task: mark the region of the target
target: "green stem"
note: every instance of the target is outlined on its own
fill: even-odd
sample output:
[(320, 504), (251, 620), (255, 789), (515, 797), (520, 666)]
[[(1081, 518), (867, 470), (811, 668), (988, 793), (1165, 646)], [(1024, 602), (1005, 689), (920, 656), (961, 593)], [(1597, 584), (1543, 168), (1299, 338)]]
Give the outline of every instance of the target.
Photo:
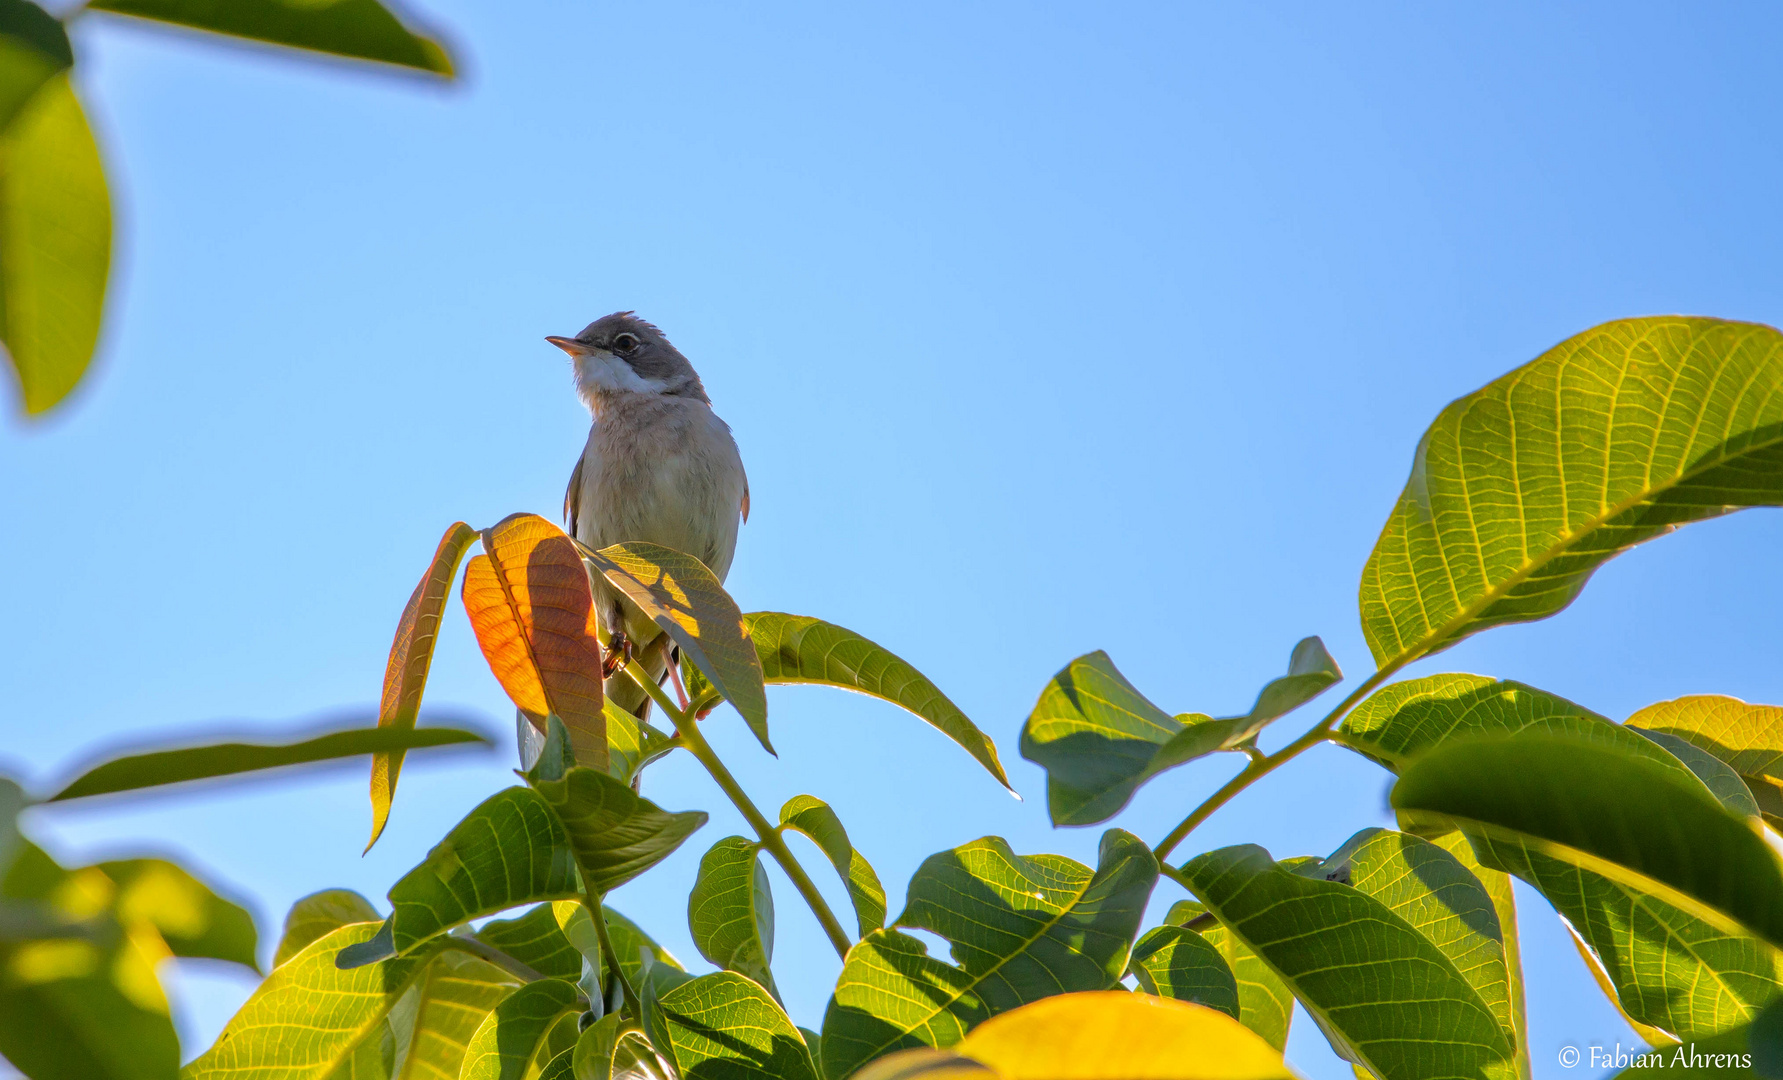
[(845, 958), (852, 941), (812, 881), (792, 854), (777, 827), (762, 814), (718, 757), (690, 715), (677, 708), (660, 686), (628, 664), (626, 669), (672, 721), (687, 750), (696, 757), (756, 832), (760, 844), (777, 862), (812, 910), (839, 956)]
[(1241, 772), (1206, 800), (1172, 830), (1154, 849), (1154, 855), (1162, 865), (1169, 854), (1186, 836), (1228, 802), (1255, 782), (1305, 751), (1327, 739), (1332, 728), (1357, 704), (1403, 665), (1396, 664), (1378, 671), (1360, 685), (1315, 726), (1273, 754), (1252, 758)]
[(610, 939), (601, 901), (591, 890), (585, 889), (582, 901), (594, 925), (603, 960), (620, 984), (625, 1009), (633, 1018), (642, 1020), (641, 1004), (635, 991), (624, 974), (615, 948)]

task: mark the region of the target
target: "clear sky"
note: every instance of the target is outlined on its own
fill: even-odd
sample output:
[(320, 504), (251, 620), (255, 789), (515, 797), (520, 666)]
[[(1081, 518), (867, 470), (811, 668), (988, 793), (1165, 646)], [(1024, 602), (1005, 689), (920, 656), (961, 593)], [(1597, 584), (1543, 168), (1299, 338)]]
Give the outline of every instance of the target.
[[(587, 428), (563, 355), (542, 340), (624, 307), (656, 320), (694, 362), (741, 445), (754, 495), (729, 585), (744, 607), (814, 614), (864, 632), (920, 666), (996, 739), (1025, 802), (1011, 800), (957, 747), (890, 705), (810, 687), (770, 694), (778, 761), (763, 755), (728, 711), (708, 721), (714, 740), (764, 806), (805, 791), (831, 801), (898, 901), (923, 857), (986, 834), (1093, 862), (1098, 830), (1051, 830), (1039, 770), (1016, 756), (1018, 727), (1054, 670), (1097, 647), (1170, 711), (1239, 712), (1304, 634), (1320, 633), (1354, 681), (1372, 669), (1355, 614), (1358, 576), (1426, 425), (1443, 405), (1598, 321), (1674, 311), (1783, 323), (1783, 120), (1778, 11), (1760, 4), (1297, 5), (428, 3), (424, 14), (454, 39), (468, 77), (449, 88), (90, 18), (79, 25), (80, 88), (103, 139), (121, 224), (109, 321), (90, 383), (45, 423), (0, 422), (0, 561), (11, 568), (0, 645), (7, 766), (45, 784), (100, 746), (207, 729), (289, 732), (340, 708), (373, 709), (398, 613), (446, 524), (556, 509)], [(463, 812), (512, 779), (512, 713), (453, 601), (428, 700), (485, 716), (505, 741), (497, 753), (409, 764), (385, 839), (361, 859), (369, 818), (363, 765), (262, 788), (36, 813), (29, 830), (67, 858), (148, 849), (176, 851), (252, 902), (269, 950), (290, 902), (326, 885), (381, 895)], [(1616, 560), (1555, 620), (1492, 631), (1417, 667), (1519, 678), (1619, 719), (1647, 703), (1698, 691), (1782, 703), (1783, 516), (1759, 510), (1687, 529)], [(1278, 857), (1326, 853), (1385, 814), (1386, 773), (1330, 746), (1277, 773), (1208, 822), (1182, 851), (1257, 841)], [(1636, 1041), (1587, 976), (1550, 909), (1522, 894), (1532, 1051), (1538, 1077), (1559, 1078), (1558, 1048)], [(670, 809), (709, 808), (712, 824), (614, 901), (697, 970), (684, 903), (701, 852), (745, 825), (688, 759), (650, 772), (645, 793)], [(779, 980), (796, 1020), (816, 1025), (839, 964), (777, 870)], [(1153, 842), (1238, 765), (1224, 758), (1188, 766), (1147, 788), (1116, 823)], [(188, 1054), (207, 1045), (250, 984), (191, 967), (178, 976)], [(1314, 1080), (1350, 1076), (1302, 1013), (1289, 1058)], [(1295, 715), (1263, 738), (1277, 746), (1314, 718)], [(1154, 911), (1183, 895), (1163, 882)]]

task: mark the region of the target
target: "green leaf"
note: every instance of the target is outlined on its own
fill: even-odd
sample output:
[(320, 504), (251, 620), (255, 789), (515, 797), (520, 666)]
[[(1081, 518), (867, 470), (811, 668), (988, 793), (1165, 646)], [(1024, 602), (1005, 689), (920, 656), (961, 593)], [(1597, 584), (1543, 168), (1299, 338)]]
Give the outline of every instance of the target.
[[(1367, 828), (1346, 844), (1341, 870), (1349, 885), (1378, 901), (1436, 946), (1468, 983), (1496, 1019), (1503, 1034), (1513, 1047), (1520, 1045), (1523, 1018), (1517, 1009), (1503, 932), (1494, 900), (1479, 879), (1449, 850), (1414, 835)], [(1324, 867), (1327, 875), (1340, 869), (1328, 859)]]
[(1733, 697), (1705, 695), (1685, 697), (1645, 707), (1627, 720), (1629, 727), (1682, 738), (1730, 766), (1744, 779), (1769, 824), (1783, 829), (1783, 707), (1749, 704)]
[(869, 863), (853, 846), (840, 820), (827, 804), (809, 795), (798, 795), (784, 804), (780, 812), (781, 826), (798, 831), (812, 840), (823, 851), (847, 886), (856, 914), (860, 937), (883, 926), (886, 910), (885, 892), (877, 875)]
[(54, 75), (73, 65), (72, 49), (63, 24), (39, 6), (26, 0), (0, 0), (0, 131), (5, 128), (29, 98)]
[(153, 926), (174, 956), (217, 960), (239, 964), (259, 974), (257, 951), (258, 939), (253, 917), (245, 908), (221, 896), (182, 867), (163, 859), (142, 858), (102, 862), (97, 865), (118, 889), (112, 904), (114, 917), (123, 925), (144, 924)]
[(21, 104), (0, 137), (0, 334), (19, 380), (25, 412), (39, 415), (60, 402), (79, 382), (95, 351), (103, 312), (111, 247), (111, 210), (100, 153), (66, 71), (51, 75)]
[(420, 863), (390, 888), (392, 946), (398, 954), (471, 919), (536, 901), (575, 897), (581, 892), (570, 841), (543, 798), (529, 788), (511, 787), (496, 793), (470, 812)]
[[(463, 522), (455, 522), (442, 537), (427, 570), (412, 592), (399, 621), (387, 663), (378, 718), (379, 729), (414, 729), (427, 680), (442, 616), (459, 563), (479, 534)], [(402, 750), (374, 753), (369, 790), (374, 819), (367, 851), (375, 844), (387, 823), (404, 756)]]
[(1660, 746), (1566, 699), (1514, 681), (1451, 672), (1388, 685), (1357, 706), (1337, 729), (1341, 743), (1396, 771), (1418, 755), (1457, 739), (1542, 732), (1570, 735), (1617, 749), (1626, 755), (1648, 759), (1687, 778), (1689, 770)]
[(1294, 997), (1278, 975), (1239, 938), (1216, 921), (1198, 901), (1184, 900), (1172, 905), (1165, 922), (1194, 930), (1217, 950), (1230, 968), (1236, 981), (1240, 1021), (1277, 1050), (1284, 1049), (1293, 1013)]
[(562, 928), (558, 908), (564, 909), (564, 913), (583, 910), (580, 901), (565, 900), (533, 906), (519, 918), (490, 920), (476, 931), (477, 938), (551, 978), (574, 981), (582, 977), (584, 955), (569, 939)]
[(483, 1018), (517, 986), (514, 977), (456, 948), (446, 938), (403, 958), (347, 969), (337, 967), (335, 954), (367, 940), (381, 929), (377, 924), (361, 923), (340, 928), (320, 938), (273, 971), (225, 1027), (214, 1046), (182, 1071), (182, 1080), (221, 1080), (275, 1075), (290, 1080), (306, 1080), (363, 1075), (367, 1065), (380, 1077), (456, 1076), (464, 1048)]
[(1052, 994), (1114, 987), (1126, 971), (1130, 950), (1158, 871), (1149, 848), (1129, 833), (1113, 828), (1103, 835), (1097, 871), (1058, 855), (1016, 856), (1002, 839), (990, 836), (925, 860), (907, 889), (907, 905), (895, 925), (929, 930), (948, 940), (958, 969), (927, 956), (919, 943), (904, 935), (876, 931), (850, 950), (825, 1020), (821, 1056), (827, 1077), (839, 1078), (886, 1052), (922, 1045), (946, 1048), (978, 1020)]
[(1754, 935), (1783, 946), (1783, 870), (1763, 839), (1746, 820), (1727, 812), (1695, 778), (1682, 779), (1674, 769), (1572, 736), (1527, 734), (1511, 738), (1485, 738), (1442, 746), (1408, 765), (1393, 790), (1392, 803), (1406, 821), (1467, 830), (1485, 864), (1506, 866), (1514, 851), (1529, 851), (1591, 871), (1657, 897), (1729, 933)]
[[(621, 970), (635, 986), (653, 974), (659, 979), (676, 986), (680, 980), (673, 979), (670, 973), (685, 974), (684, 966), (665, 948), (625, 916), (609, 907), (603, 907), (611, 940), (618, 958)], [(645, 962), (648, 957), (648, 970)]]
[(1671, 1072), (1679, 1078), (1722, 1080), (1774, 1080), (1783, 1074), (1783, 1047), (1777, 1042), (1783, 1034), (1783, 1008), (1774, 1003), (1750, 1024), (1680, 1045), (1658, 1045), (1646, 1049), (1598, 1048), (1594, 1062), (1591, 1047), (1584, 1048), (1579, 1059), (1586, 1066), (1622, 1068), (1611, 1080), (1633, 1080)]
[(1768, 326), (1664, 315), (1615, 321), (1590, 329), (1444, 409), (1420, 442), (1409, 479), (1363, 571), (1360, 600), (1364, 631), (1380, 669), (1393, 669), (1494, 625), (1545, 618), (1570, 605), (1596, 568), (1618, 553), (1679, 526), (1742, 508), (1783, 502), (1783, 336)]
[(457, 1077), (461, 1080), (522, 1080), (535, 1075), (556, 1056), (572, 1048), (578, 1039), (578, 1018), (586, 1007), (572, 984), (555, 979), (547, 979), (523, 985), (487, 1014), (468, 1042)]
[(827, 1080), (843, 1080), (863, 1064), (902, 1048), (952, 1046), (965, 1036), (966, 1031), (992, 1014), (978, 989), (978, 980), (959, 968), (929, 956), (921, 941), (893, 930), (875, 930), (850, 949), (824, 1019), (820, 1058)]
[(441, 43), (404, 25), (390, 9), (376, 0), (331, 0), (321, 4), (299, 0), (91, 0), (89, 8), (201, 30), (348, 58), (394, 64), (450, 78), (454, 75), (453, 63)]
[(275, 744), (227, 743), (135, 754), (111, 760), (90, 768), (47, 800), (51, 802), (115, 793), (395, 750), (473, 743), (491, 745), (489, 738), (478, 732), (446, 728), (396, 729), (365, 728), (336, 732), (295, 743)]
[(761, 1076), (770, 1080), (816, 1080), (811, 1058), (800, 1032), (764, 988), (734, 972), (721, 972), (693, 979), (661, 995), (649, 991), (644, 997), (644, 1023), (651, 1044), (672, 1060), (680, 1076), (702, 1080), (744, 1080)]
[[(1244, 845), (1216, 850), (1192, 859), (1182, 870), (1192, 889), (1216, 917), (1280, 975), (1341, 1054), (1386, 1080), (1509, 1076), (1515, 1068), (1515, 1049), (1488, 1005), (1445, 953), (1381, 901), (1352, 886), (1296, 872), (1274, 862), (1261, 847)], [(1407, 1010), (1407, 1001), (1421, 1002), (1421, 1009)]]
[[(822, 684), (869, 695), (898, 705), (936, 728), (965, 750), (1007, 788), (1009, 784), (995, 746), (937, 686), (901, 658), (855, 632), (815, 618), (772, 612), (753, 612), (743, 616), (746, 629), (755, 649), (767, 684)], [(697, 668), (686, 667), (687, 689), (691, 699), (698, 702), (710, 688)]]
[(296, 902), (287, 914), (282, 935), (274, 956), (274, 967), (280, 966), (317, 939), (343, 926), (355, 923), (381, 921), (382, 917), (371, 902), (355, 891), (343, 889), (328, 889), (307, 895)]
[(1217, 720), (1204, 714), (1169, 715), (1140, 694), (1101, 651), (1081, 656), (1057, 674), (1043, 691), (1022, 730), (1020, 754), (1048, 770), (1048, 808), (1054, 825), (1088, 825), (1107, 820), (1124, 808), (1138, 788), (1160, 773), (1213, 752), (1241, 749), (1267, 724), (1312, 699), (1341, 678), (1341, 673), (1317, 636), (1300, 641), (1291, 654), (1289, 673), (1266, 684), (1249, 714)]
[(1223, 1012), (1236, 1019), (1239, 1015), (1238, 987), (1233, 972), (1218, 949), (1198, 934), (1181, 926), (1164, 925), (1154, 928), (1139, 939), (1132, 952), (1129, 969), (1143, 992), (1159, 996), (1197, 1003)]
[(586, 887), (601, 896), (664, 859), (709, 817), (702, 811), (666, 812), (613, 777), (583, 766), (569, 770), (561, 781), (537, 781), (534, 786), (565, 829)]
[(603, 703), (608, 751), (608, 773), (617, 779), (630, 784), (644, 767), (667, 753), (678, 745), (674, 739), (620, 707), (609, 697)]
[(778, 997), (770, 969), (774, 936), (774, 909), (768, 879), (758, 857), (758, 844), (734, 835), (717, 842), (702, 859), (688, 905), (688, 923), (695, 945), (706, 959), (724, 969), (743, 973)]
[(659, 1057), (635, 1023), (612, 1013), (583, 1031), (574, 1048), (572, 1059), (574, 1076), (580, 1080), (668, 1080), (673, 1074), (668, 1064)]
[(764, 748), (773, 753), (767, 730), (767, 710), (762, 667), (736, 604), (709, 569), (695, 557), (650, 543), (623, 543), (597, 551), (582, 549), (587, 562), (673, 640), (687, 660), (702, 671), (714, 688), (739, 712)]
[(1526, 1002), (1521, 961), (1520, 938), (1515, 897), (1510, 874), (1481, 864), (1468, 840), (1457, 830), (1439, 836), (1427, 838), (1451, 855), (1472, 874), (1490, 898), (1499, 923), (1506, 969), (1509, 979), (1510, 1003), (1517, 1046), (1519, 1076), (1527, 1078), (1532, 1075), (1527, 1038)]

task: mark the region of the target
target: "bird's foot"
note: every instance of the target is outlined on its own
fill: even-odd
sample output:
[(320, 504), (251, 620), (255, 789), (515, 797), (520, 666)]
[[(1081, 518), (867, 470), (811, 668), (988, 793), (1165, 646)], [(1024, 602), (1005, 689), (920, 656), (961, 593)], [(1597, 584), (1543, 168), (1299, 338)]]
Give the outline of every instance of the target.
[(677, 695), (680, 708), (684, 712), (688, 709), (690, 702), (684, 683), (680, 674), (678, 664), (671, 661), (667, 669)]
[(615, 631), (604, 656), (602, 668), (603, 679), (610, 679), (614, 674), (631, 661), (632, 655), (632, 644), (623, 631)]

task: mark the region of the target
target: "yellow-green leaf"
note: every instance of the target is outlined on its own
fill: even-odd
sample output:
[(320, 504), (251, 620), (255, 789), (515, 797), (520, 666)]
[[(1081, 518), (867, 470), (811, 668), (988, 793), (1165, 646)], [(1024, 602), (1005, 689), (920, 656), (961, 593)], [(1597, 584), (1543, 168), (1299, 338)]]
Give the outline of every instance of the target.
[(381, 921), (382, 917), (372, 903), (357, 892), (344, 889), (329, 889), (310, 894), (298, 900), (287, 914), (282, 935), (274, 956), (274, 967), (280, 966), (317, 939), (343, 926), (356, 923)]
[(648, 984), (644, 996), (644, 1024), (651, 1046), (672, 1060), (680, 1076), (710, 1080), (817, 1080), (802, 1034), (764, 988), (735, 972), (720, 972), (687, 981), (659, 995)]
[(1609, 322), (1567, 340), (1535, 360), (1447, 406), (1419, 443), (1410, 476), (1364, 570), (1359, 598), (1365, 634), (1379, 666), (1393, 669), (1494, 625), (1544, 618), (1568, 606), (1597, 567), (1623, 550), (1686, 524), (1746, 507), (1783, 504), (1783, 333), (1762, 325), (1676, 315)]
[(702, 859), (688, 903), (688, 923), (695, 945), (706, 959), (724, 969), (744, 974), (778, 997), (770, 969), (774, 939), (774, 909), (768, 879), (759, 859), (759, 844), (734, 835), (718, 841)]
[(1732, 697), (1702, 694), (1659, 703), (1643, 708), (1628, 719), (1627, 726), (1681, 738), (1730, 766), (1746, 782), (1767, 822), (1783, 829), (1783, 707), (1747, 703)]
[(3, 0), (0, 4), (0, 130), (4, 129), (17, 112), (50, 77), (73, 65), (72, 49), (63, 23), (30, 0)]
[(62, 401), (81, 379), (96, 349), (103, 311), (111, 250), (111, 213), (107, 185), (97, 145), (65, 71), (49, 77), (25, 100), (0, 136), (0, 334), (18, 378), (26, 413), (40, 414)]
[(461, 1080), (532, 1080), (557, 1055), (573, 1047), (578, 1037), (577, 1018), (587, 1008), (572, 984), (552, 978), (521, 986), (486, 1015), (468, 1042), (457, 1077)]
[(855, 912), (860, 937), (882, 927), (886, 911), (885, 893), (878, 876), (866, 859), (853, 846), (840, 820), (826, 803), (810, 795), (798, 795), (784, 804), (780, 812), (781, 826), (801, 832), (819, 846), (847, 886)]

